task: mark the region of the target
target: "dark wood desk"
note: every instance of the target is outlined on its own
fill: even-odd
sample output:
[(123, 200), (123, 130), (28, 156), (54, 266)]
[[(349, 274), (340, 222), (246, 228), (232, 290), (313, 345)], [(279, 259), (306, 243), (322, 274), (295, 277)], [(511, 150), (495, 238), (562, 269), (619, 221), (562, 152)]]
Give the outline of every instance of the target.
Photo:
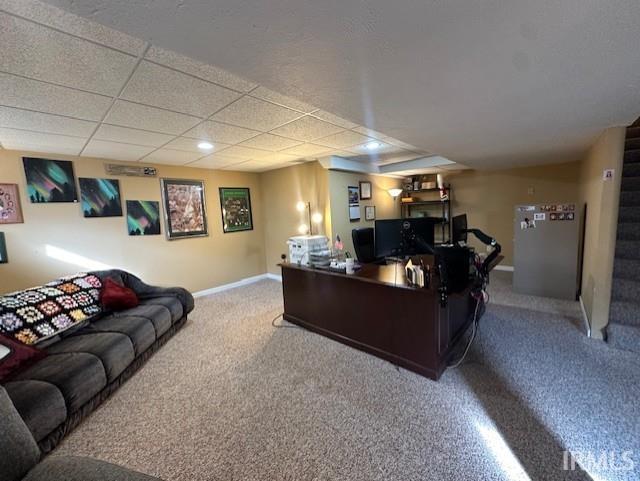
[[(469, 286), (462, 292), (449, 295), (446, 307), (440, 307), (437, 276), (432, 279), (430, 288), (422, 289), (407, 285), (403, 264), (382, 265), (366, 264), (353, 275), (349, 275), (310, 268), (295, 264), (281, 263), (284, 298), (284, 319), (335, 340), (372, 354), (432, 379), (437, 380), (445, 369), (453, 348), (458, 342), (473, 319), (476, 302), (469, 294)], [(425, 263), (433, 264), (432, 256), (424, 256)]]

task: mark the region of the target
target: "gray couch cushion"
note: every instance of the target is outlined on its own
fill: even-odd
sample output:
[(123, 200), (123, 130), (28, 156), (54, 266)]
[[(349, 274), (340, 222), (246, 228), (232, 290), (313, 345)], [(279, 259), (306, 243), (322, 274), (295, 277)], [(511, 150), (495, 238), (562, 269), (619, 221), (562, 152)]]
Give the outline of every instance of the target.
[(171, 313), (172, 322), (176, 322), (183, 317), (184, 310), (183, 306), (177, 298), (172, 296), (165, 296), (161, 297), (157, 297), (146, 299), (141, 299), (139, 304), (146, 305), (161, 305), (167, 307)]
[(101, 360), (93, 354), (81, 353), (66, 353), (64, 354), (51, 354), (26, 370), (17, 375), (13, 380), (39, 380), (48, 382), (58, 387), (65, 400), (68, 413), (73, 413), (103, 389), (107, 384), (106, 374)]
[(66, 456), (61, 457), (51, 456), (46, 459), (30, 471), (23, 481), (159, 481), (159, 479), (151, 476), (140, 473), (109, 463), (89, 458)]
[(59, 389), (51, 383), (35, 380), (15, 381), (9, 382), (4, 386), (20, 415), (37, 441), (41, 440), (58, 426), (66, 420), (67, 412), (65, 401)]
[(50, 347), (46, 350), (48, 354), (69, 353), (87, 353), (95, 355), (101, 360), (109, 383), (118, 377), (124, 370), (135, 359), (135, 351), (131, 340), (126, 335), (118, 333), (96, 332), (86, 332), (82, 331), (73, 336), (65, 339)]
[(84, 332), (115, 332), (123, 334), (129, 337), (134, 346), (136, 357), (145, 351), (152, 345), (156, 338), (156, 334), (154, 326), (151, 320), (143, 317), (129, 316), (124, 315), (120, 316), (115, 316), (111, 315), (92, 323), (85, 328)]
[(0, 418), (1, 422), (0, 435), (0, 481), (18, 481), (40, 460), (40, 451), (28, 428), (23, 421), (5, 390), (0, 385)]
[(142, 304), (134, 308), (116, 312), (112, 316), (119, 317), (129, 316), (142, 317), (148, 319), (153, 323), (156, 333), (157, 339), (171, 327), (172, 321), (171, 313), (167, 307), (160, 305)]

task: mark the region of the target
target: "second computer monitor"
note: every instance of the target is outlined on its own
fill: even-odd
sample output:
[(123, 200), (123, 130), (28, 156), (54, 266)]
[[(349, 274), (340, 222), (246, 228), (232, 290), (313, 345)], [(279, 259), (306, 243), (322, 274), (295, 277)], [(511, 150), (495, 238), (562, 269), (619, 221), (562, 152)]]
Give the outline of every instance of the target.
[(452, 243), (457, 244), (461, 242), (467, 243), (467, 218), (466, 214), (462, 214), (452, 218)]
[(420, 236), (429, 246), (434, 246), (434, 224), (440, 220), (427, 217), (423, 218), (393, 219), (375, 221), (375, 247), (376, 257), (383, 257), (422, 254), (426, 254), (429, 252), (423, 252), (409, 251), (403, 242), (403, 232), (407, 226), (416, 236)]

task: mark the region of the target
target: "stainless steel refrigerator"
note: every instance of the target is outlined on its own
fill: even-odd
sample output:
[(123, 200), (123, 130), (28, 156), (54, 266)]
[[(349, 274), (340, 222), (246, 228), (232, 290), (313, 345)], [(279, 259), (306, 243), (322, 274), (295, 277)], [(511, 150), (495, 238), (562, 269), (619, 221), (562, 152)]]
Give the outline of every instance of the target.
[(577, 203), (548, 203), (550, 204), (520, 205), (515, 207), (514, 240), (514, 264), (513, 287), (515, 292), (539, 296), (576, 300), (579, 290), (580, 268), (581, 262), (582, 210)]

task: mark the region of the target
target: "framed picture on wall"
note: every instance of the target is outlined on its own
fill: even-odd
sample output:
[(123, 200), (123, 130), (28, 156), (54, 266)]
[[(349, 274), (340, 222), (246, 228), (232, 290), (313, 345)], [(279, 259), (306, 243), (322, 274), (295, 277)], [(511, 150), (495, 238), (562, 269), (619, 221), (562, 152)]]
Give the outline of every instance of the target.
[(79, 178), (79, 182), (82, 208), (83, 214), (85, 218), (106, 217), (118, 217), (123, 215), (121, 202), (119, 181), (115, 179), (83, 178)]
[(168, 240), (173, 240), (193, 237), (208, 236), (205, 196), (204, 181), (198, 180), (168, 179), (162, 178), (161, 183), (162, 196), (165, 215), (165, 232)]
[(348, 200), (349, 216), (349, 220), (353, 222), (360, 220), (359, 192), (359, 187), (353, 186), (348, 186)]
[(360, 199), (363, 200), (368, 200), (372, 198), (372, 186), (371, 182), (367, 181), (361, 181), (360, 183), (359, 181), (360, 193)]
[(77, 202), (78, 200), (72, 161), (53, 160), (37, 158), (23, 157), (23, 161), (27, 185), (27, 194), (32, 203), (46, 203)]
[(160, 235), (161, 231), (160, 224), (160, 212), (159, 201), (126, 200), (127, 218), (127, 227), (130, 236)]
[(17, 184), (0, 184), (0, 224), (24, 223)]
[(8, 258), (5, 239), (5, 235), (4, 232), (0, 232), (0, 264), (6, 263), (8, 262)]
[(223, 228), (223, 232), (226, 233), (253, 230), (252, 214), (250, 194), (249, 188), (219, 188)]
[(371, 221), (375, 220), (375, 206), (365, 206), (365, 220), (367, 221)]

